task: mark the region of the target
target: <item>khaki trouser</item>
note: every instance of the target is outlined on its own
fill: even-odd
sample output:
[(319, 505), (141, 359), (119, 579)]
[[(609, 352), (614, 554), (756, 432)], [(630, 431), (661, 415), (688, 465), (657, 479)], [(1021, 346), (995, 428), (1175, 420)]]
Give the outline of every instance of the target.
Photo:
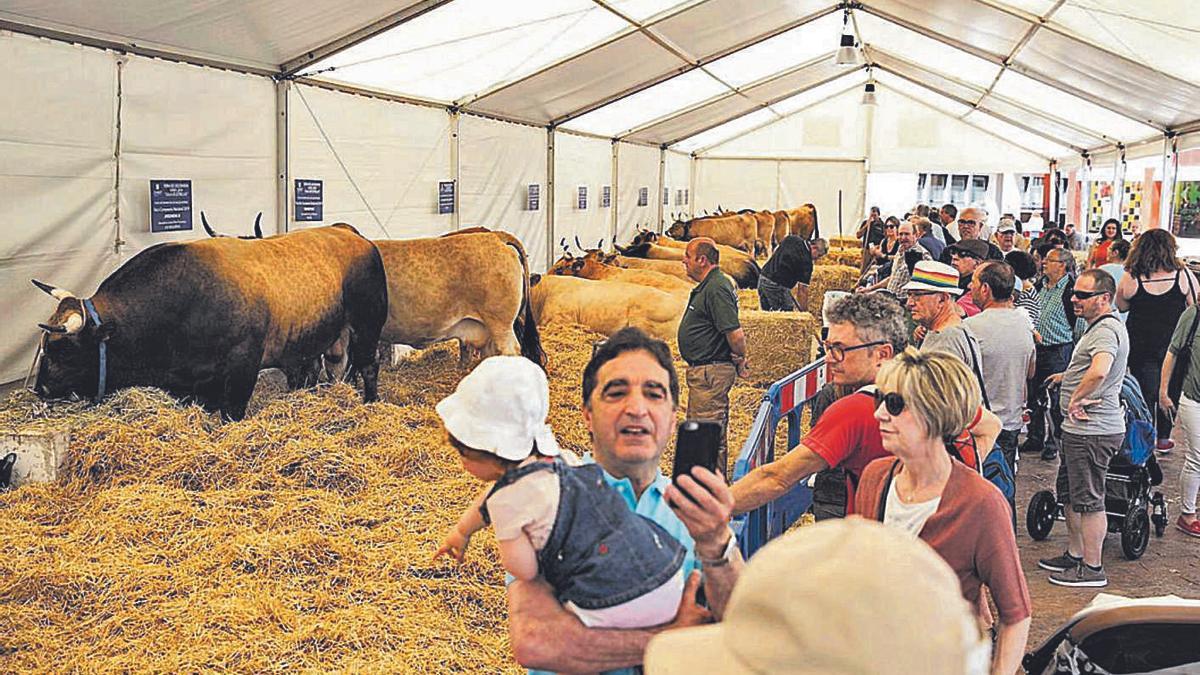
[(687, 419), (714, 421), (720, 423), (722, 427), (718, 464), (724, 477), (728, 479), (727, 433), (729, 402), (729, 392), (737, 377), (736, 367), (730, 362), (695, 366), (689, 366), (686, 375), (688, 391)]

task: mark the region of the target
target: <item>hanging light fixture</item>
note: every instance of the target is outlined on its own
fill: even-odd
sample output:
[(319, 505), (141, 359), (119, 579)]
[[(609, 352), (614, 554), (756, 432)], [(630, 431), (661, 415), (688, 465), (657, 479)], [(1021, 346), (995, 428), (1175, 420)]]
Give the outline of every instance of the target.
[(877, 104), (876, 95), (876, 86), (874, 81), (868, 81), (865, 85), (862, 101), (862, 105), (869, 106), (873, 106)]
[(861, 54), (855, 45), (854, 37), (851, 33), (848, 26), (850, 15), (849, 9), (845, 9), (844, 13), (843, 30), (840, 39), (840, 45), (837, 52), (836, 61), (837, 65), (852, 66), (860, 65), (862, 62)]

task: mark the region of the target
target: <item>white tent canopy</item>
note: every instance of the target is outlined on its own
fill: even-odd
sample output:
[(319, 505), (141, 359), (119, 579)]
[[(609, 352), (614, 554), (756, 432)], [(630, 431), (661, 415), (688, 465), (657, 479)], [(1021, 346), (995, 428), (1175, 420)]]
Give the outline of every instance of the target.
[[(151, 232), (149, 180), (191, 180), (193, 205), (226, 234), (247, 234), (258, 211), (271, 232), (347, 220), (373, 239), (429, 236), (474, 225), (505, 228), (520, 238), (539, 272), (555, 258), (563, 241), (627, 240), (637, 227), (658, 227), (672, 215), (717, 205), (774, 209), (814, 201), (825, 224), (857, 219), (870, 181), (920, 171), (1045, 173), (1052, 165), (1106, 182), (1149, 180), (1160, 165), (1161, 195), (1172, 195), (1179, 156), (1194, 158), (1200, 145), (1200, 19), (1183, 0), (891, 0), (388, 0), (154, 0), (96, 3), (79, 0), (0, 0), (0, 83), (9, 96), (0, 116), (0, 304), (11, 312), (0, 336), (0, 382), (25, 375), (49, 301), (27, 282), (36, 277), (87, 294), (115, 268), (149, 245), (195, 238), (196, 231)], [(323, 185), (324, 215), (313, 223), (296, 219), (295, 180)], [(839, 66), (834, 55), (844, 30), (854, 36), (861, 63)], [(866, 82), (879, 85), (877, 108), (858, 104)], [(442, 186), (453, 187), (452, 209), (438, 204)]]
[(98, 9), (89, 2), (0, 2), (0, 27), (255, 72), (313, 77), (538, 126), (555, 126), (656, 145), (675, 145), (728, 121), (766, 109), (778, 119), (775, 103), (849, 74), (831, 59), (847, 9), (869, 65), (930, 88), (995, 120), (1016, 125), (1078, 154), (1200, 128), (1200, 19), (1183, 0), (1157, 0), (1130, 5), (1119, 0), (869, 0), (845, 4), (820, 0), (764, 0), (748, 5), (737, 0), (468, 0), (305, 3), (289, 0), (183, 2), (134, 0)]

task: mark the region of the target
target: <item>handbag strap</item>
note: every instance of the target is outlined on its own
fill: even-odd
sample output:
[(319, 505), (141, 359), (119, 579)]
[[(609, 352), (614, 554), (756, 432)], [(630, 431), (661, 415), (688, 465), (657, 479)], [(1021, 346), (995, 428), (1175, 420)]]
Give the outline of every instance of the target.
[(899, 459), (895, 459), (883, 483), (882, 489), (877, 510), (877, 519), (880, 523), (884, 522), (886, 512), (888, 493), (900, 463)]

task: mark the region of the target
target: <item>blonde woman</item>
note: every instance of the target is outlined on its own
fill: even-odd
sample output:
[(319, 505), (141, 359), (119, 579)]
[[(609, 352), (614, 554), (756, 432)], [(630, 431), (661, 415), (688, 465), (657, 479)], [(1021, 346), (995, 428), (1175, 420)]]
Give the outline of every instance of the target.
[(881, 366), (876, 379), (877, 413), (884, 448), (895, 456), (876, 460), (864, 470), (856, 496), (856, 513), (902, 530), (930, 544), (958, 575), (963, 596), (973, 606), (979, 606), (982, 585), (987, 584), (998, 608), (1000, 622), (991, 673), (1016, 673), (1024, 652), (1030, 626), (1031, 604), (1017, 549), (1009, 507), (1002, 493), (982, 476), (950, 456), (946, 441), (959, 435), (978, 414), (981, 396), (977, 380), (959, 358), (939, 352), (921, 353), (911, 348)]

